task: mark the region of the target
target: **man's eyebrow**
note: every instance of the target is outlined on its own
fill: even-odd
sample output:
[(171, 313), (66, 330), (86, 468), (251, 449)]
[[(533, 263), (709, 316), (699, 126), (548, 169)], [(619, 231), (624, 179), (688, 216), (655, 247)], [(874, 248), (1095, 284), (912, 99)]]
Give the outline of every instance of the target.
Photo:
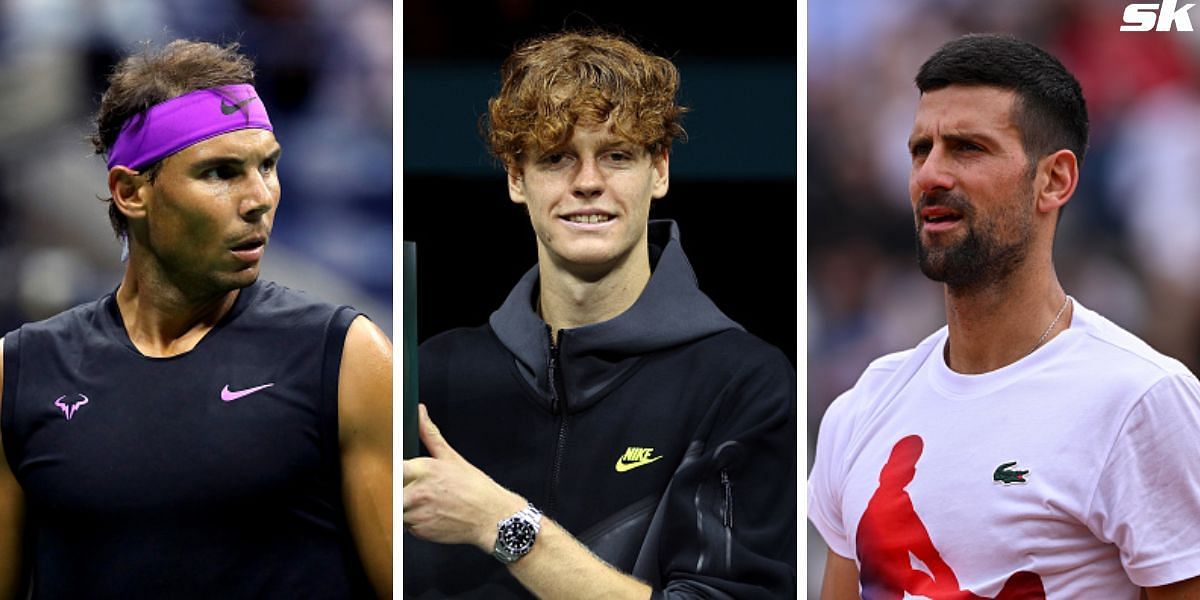
[(233, 155), (227, 155), (225, 156), (216, 156), (201, 160), (193, 164), (191, 168), (194, 170), (207, 170), (211, 168), (222, 166), (240, 166), (245, 162), (242, 157)]
[(556, 146), (558, 147), (549, 148), (545, 150), (531, 149), (524, 155), (532, 162), (539, 162), (546, 158), (557, 154), (561, 154), (566, 152), (565, 148), (561, 146)]
[(600, 146), (600, 150), (605, 152), (609, 151), (618, 150), (631, 152), (636, 150), (637, 145), (626, 140), (618, 140), (607, 143), (605, 143)]
[(947, 133), (941, 136), (946, 141), (957, 143), (982, 143), (989, 146), (995, 145), (997, 139), (985, 133), (970, 131), (964, 131), (960, 132), (953, 132)]
[(912, 134), (909, 139), (906, 146), (910, 151), (914, 150), (917, 145), (924, 144), (928, 144), (930, 140), (930, 136), (923, 134)]
[[(944, 141), (957, 144), (966, 143), (981, 143), (988, 146), (993, 146), (997, 144), (996, 138), (985, 133), (970, 131), (963, 131), (959, 132), (949, 132), (936, 136), (938, 138)], [(931, 136), (926, 134), (914, 134), (908, 139), (907, 147), (911, 152), (917, 145), (929, 144), (935, 136)]]
[(604, 146), (635, 145), (634, 142), (623, 137), (612, 136), (610, 137), (602, 138), (599, 145)]
[[(197, 170), (205, 170), (221, 166), (240, 166), (246, 162), (244, 156), (231, 154), (211, 157), (197, 162), (192, 165), (192, 169)], [(282, 146), (276, 146), (270, 153), (266, 155), (265, 159), (277, 162), (282, 153)]]

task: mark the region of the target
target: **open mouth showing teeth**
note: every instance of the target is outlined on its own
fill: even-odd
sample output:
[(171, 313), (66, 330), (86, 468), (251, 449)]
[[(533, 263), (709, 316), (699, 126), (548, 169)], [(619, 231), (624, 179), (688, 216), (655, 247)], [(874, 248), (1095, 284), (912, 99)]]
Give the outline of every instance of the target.
[(575, 223), (592, 224), (609, 222), (608, 221), (612, 218), (607, 215), (592, 214), (588, 215), (571, 215), (567, 217), (568, 221)]
[(959, 217), (951, 215), (942, 215), (940, 216), (936, 216), (926, 217), (925, 221), (931, 223), (936, 223), (950, 221), (954, 221), (959, 220)]

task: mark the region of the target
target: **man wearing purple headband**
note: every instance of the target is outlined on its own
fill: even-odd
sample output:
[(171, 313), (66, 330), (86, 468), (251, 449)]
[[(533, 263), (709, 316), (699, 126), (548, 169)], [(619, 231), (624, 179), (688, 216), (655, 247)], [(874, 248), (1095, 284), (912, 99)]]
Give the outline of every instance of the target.
[(281, 194), (275, 166), (281, 154), (264, 103), (253, 86), (253, 64), (231, 47), (177, 40), (162, 49), (131, 56), (116, 66), (96, 119), (95, 148), (107, 157), (110, 221), (128, 251), (125, 275), (116, 290), (102, 299), (8, 333), (0, 344), (0, 442), (0, 598), (129, 598), (354, 598), (391, 595), (391, 343), (377, 327), (350, 307), (329, 305), (257, 277)]

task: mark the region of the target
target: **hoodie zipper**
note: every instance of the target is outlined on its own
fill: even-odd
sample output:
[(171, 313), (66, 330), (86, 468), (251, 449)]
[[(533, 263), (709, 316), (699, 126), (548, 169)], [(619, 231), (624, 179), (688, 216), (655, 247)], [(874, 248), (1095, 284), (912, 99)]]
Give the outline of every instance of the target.
[(733, 501), (731, 481), (727, 473), (726, 469), (722, 468), (720, 472), (721, 480), (724, 487), (725, 497), (725, 502), (723, 518), (724, 530), (724, 555), (726, 572), (732, 573), (732, 538), (733, 516), (732, 508)]
[(732, 489), (731, 482), (725, 469), (721, 469), (720, 474), (720, 478), (724, 488), (725, 498), (723, 517), (723, 523), (726, 528), (731, 531), (733, 524), (732, 502), (733, 504)]
[[(549, 338), (549, 354), (548, 371), (551, 395), (551, 407), (558, 425), (558, 434), (549, 491), (546, 507), (546, 513), (553, 513), (555, 509), (558, 485), (566, 443), (567, 425), (565, 406), (565, 395), (562, 391), (559, 363), (560, 345), (555, 345), (552, 334)], [(552, 333), (547, 327), (548, 333)]]

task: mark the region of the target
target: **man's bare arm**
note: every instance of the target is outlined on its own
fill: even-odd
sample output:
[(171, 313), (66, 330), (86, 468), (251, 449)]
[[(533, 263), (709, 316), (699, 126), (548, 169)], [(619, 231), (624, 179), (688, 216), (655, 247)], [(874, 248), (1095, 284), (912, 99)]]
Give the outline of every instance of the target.
[(821, 600), (859, 600), (859, 575), (855, 561), (841, 556), (830, 550), (827, 554), (827, 558), (821, 594)]
[[(404, 461), (404, 525), (415, 536), (439, 543), (468, 543), (491, 555), (495, 542), (498, 522), (525, 507), (527, 502), (518, 495), (502, 487), (459, 455), (442, 436), (422, 405), (419, 409), (419, 436), (431, 456)], [(652, 590), (648, 585), (610, 566), (594, 555), (557, 523), (543, 516), (541, 529), (533, 548), (528, 554), (509, 565), (510, 574), (537, 597), (569, 600), (587, 598), (649, 598)]]
[(1148, 588), (1144, 588), (1144, 596), (1150, 600), (1193, 600), (1200, 599), (1200, 575), (1186, 580), (1163, 586)]
[[(2, 445), (0, 443), (0, 598), (12, 598), (16, 595), (20, 581), (22, 558), (22, 547), (21, 538), (23, 527), (23, 517), (24, 503), (23, 494), (9, 467)], [(0, 337), (0, 409), (4, 405), (3, 390), (4, 340)]]
[(343, 496), (350, 528), (367, 575), (380, 598), (392, 597), (392, 392), (392, 346), (385, 334), (366, 318), (359, 316), (351, 325), (347, 334), (340, 367), (338, 395), (339, 429), (343, 483)]

